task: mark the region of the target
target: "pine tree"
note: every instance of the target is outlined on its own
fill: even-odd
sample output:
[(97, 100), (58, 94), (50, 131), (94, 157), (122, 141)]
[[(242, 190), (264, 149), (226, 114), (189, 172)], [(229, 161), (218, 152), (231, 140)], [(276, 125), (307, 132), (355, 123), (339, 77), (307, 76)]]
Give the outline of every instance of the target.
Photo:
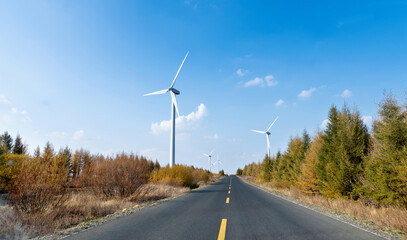
[(34, 151), (34, 158), (40, 158), (41, 156), (41, 151), (39, 146), (37, 146), (37, 147)]
[(330, 109), (328, 125), (322, 136), (323, 142), (319, 156), (319, 161), (317, 166), (319, 182), (319, 187), (322, 193), (329, 197), (351, 196), (355, 186), (358, 184), (357, 180), (362, 168), (362, 159), (366, 156), (369, 144), (369, 137), (367, 129), (356, 110), (352, 114), (345, 104), (340, 113), (334, 106)]
[(311, 194), (319, 193), (318, 182), (318, 173), (317, 171), (318, 157), (320, 153), (323, 142), (321, 133), (318, 133), (314, 138), (310, 145), (309, 150), (306, 154), (304, 162), (301, 167), (301, 175), (300, 179), (298, 183), (303, 192)]
[(379, 105), (379, 109), (378, 113), (380, 117), (373, 125), (373, 150), (370, 154), (369, 158), (366, 162), (365, 176), (367, 180), (365, 184), (365, 190), (367, 195), (372, 197), (376, 202), (386, 204), (393, 203), (407, 206), (407, 113), (406, 109), (399, 105), (396, 99), (389, 93)]
[(50, 163), (52, 159), (55, 155), (53, 145), (48, 141), (45, 146), (44, 149), (42, 156), (42, 161), (44, 161), (46, 163)]
[(13, 151), (12, 149), (13, 154), (25, 154), (26, 152), (26, 148), (27, 148), (25, 144), (22, 143), (22, 140), (19, 134), (18, 133), (14, 142)]
[(7, 131), (3, 133), (5, 134), (0, 135), (0, 146), (2, 149), (3, 153), (4, 153), (8, 154), (11, 153), (13, 146), (13, 140), (10, 134)]
[(263, 180), (267, 182), (271, 181), (272, 177), (271, 173), (272, 171), (272, 161), (268, 155), (266, 155), (262, 163), (263, 179)]

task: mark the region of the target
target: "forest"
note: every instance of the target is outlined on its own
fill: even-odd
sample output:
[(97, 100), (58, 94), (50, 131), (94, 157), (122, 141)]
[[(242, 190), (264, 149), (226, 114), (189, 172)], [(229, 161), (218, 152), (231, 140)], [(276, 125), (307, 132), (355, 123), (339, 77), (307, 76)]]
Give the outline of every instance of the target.
[(88, 151), (83, 149), (73, 151), (68, 147), (55, 151), (53, 145), (48, 141), (42, 151), (38, 146), (32, 155), (27, 152), (27, 148), (19, 134), (14, 139), (7, 131), (0, 135), (0, 192), (7, 193), (8, 206), (0, 208), (0, 239), (34, 237), (70, 227), (85, 221), (102, 217), (123, 209), (130, 209), (136, 204), (162, 199), (181, 194), (208, 182), (213, 175), (205, 170), (183, 165), (167, 166), (163, 167), (156, 161), (149, 160), (140, 155), (121, 153), (110, 156), (106, 156), (99, 154), (92, 154)]
[[(271, 184), (274, 189), (298, 191), (304, 198), (316, 197), (330, 199), (345, 199), (370, 208), (371, 210), (395, 208), (400, 214), (394, 222), (405, 221), (396, 224), (406, 231), (407, 187), (407, 105), (400, 104), (392, 94), (385, 94), (384, 99), (378, 104), (377, 117), (373, 122), (372, 126), (367, 126), (356, 108), (349, 108), (346, 104), (340, 109), (334, 105), (329, 109), (328, 122), (324, 130), (319, 130), (312, 137), (305, 129), (301, 136), (291, 137), (284, 152), (279, 151), (272, 157), (265, 156), (262, 162), (249, 164), (237, 170), (236, 175), (254, 176), (256, 181)], [(390, 214), (384, 214), (383, 221), (391, 217)], [(401, 213), (405, 214), (404, 218), (400, 219)], [(366, 211), (364, 207), (359, 211)]]

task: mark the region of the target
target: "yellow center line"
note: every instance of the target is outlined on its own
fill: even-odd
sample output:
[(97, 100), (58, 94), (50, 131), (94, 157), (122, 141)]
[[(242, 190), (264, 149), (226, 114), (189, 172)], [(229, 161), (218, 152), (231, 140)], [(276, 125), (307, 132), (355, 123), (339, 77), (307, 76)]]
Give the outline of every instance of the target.
[(219, 233), (218, 238), (218, 240), (224, 240), (225, 238), (226, 229), (227, 219), (222, 219), (222, 220)]
[(227, 197), (226, 202), (228, 205), (229, 201), (229, 197)]
[(230, 194), (230, 191), (228, 191), (228, 194)]

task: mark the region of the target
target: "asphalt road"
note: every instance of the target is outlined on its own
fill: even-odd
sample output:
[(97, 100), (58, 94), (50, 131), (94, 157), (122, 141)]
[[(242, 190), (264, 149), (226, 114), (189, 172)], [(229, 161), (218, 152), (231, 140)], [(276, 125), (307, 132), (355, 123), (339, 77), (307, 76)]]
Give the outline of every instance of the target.
[(246, 183), (237, 177), (233, 176), (224, 178), (218, 182), (205, 188), (153, 207), (144, 209), (139, 212), (108, 222), (100, 226), (72, 236), (67, 239), (140, 239), (144, 240), (151, 239), (234, 239), (349, 239), (383, 239), (375, 235), (290, 202), (261, 190)]

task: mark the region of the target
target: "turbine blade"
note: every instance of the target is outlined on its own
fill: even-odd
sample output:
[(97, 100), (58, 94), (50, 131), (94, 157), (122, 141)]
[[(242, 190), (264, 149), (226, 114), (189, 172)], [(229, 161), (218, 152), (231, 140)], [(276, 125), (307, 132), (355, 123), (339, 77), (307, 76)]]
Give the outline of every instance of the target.
[(210, 153), (209, 155), (212, 155), (213, 151), (214, 153), (214, 148)]
[(277, 116), (276, 118), (269, 127), (266, 132), (268, 132), (277, 120), (278, 118)]
[(266, 132), (255, 130), (250, 130), (253, 132), (264, 134), (266, 133)]
[(173, 87), (177, 78), (181, 68), (182, 68), (183, 65), (185, 60), (187, 57), (189, 53), (189, 51), (188, 51), (181, 64), (176, 74), (170, 87), (171, 88)]
[(163, 89), (165, 90), (162, 90), (146, 94), (142, 95), (145, 96), (154, 95), (163, 94), (169, 91), (168, 89)]
[(209, 157), (209, 155), (205, 154), (203, 154), (204, 156)]
[(176, 111), (178, 115), (179, 118), (180, 116), (176, 100), (175, 94), (171, 91), (170, 94), (171, 92), (172, 101), (175, 107)]

